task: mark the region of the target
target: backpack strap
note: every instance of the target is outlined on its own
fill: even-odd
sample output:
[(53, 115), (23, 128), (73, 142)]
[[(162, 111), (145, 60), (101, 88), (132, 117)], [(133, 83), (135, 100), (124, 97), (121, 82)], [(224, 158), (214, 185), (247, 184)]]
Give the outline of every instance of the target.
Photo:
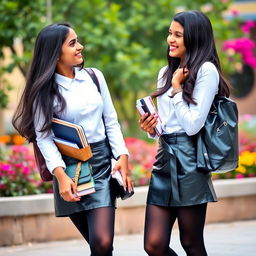
[(101, 95), (100, 85), (97, 77), (94, 71), (92, 70), (94, 69), (89, 68), (85, 68), (85, 71), (89, 74), (95, 85), (96, 85), (99, 92)]
[[(85, 68), (85, 70), (90, 76), (92, 80), (97, 87), (99, 93), (101, 94), (100, 86), (99, 81), (94, 71), (90, 68)], [(105, 129), (105, 133), (107, 141), (107, 144), (108, 142), (110, 148), (111, 148), (110, 145), (106, 130), (106, 126), (105, 121), (103, 114), (102, 113), (102, 118)], [(115, 159), (114, 155), (113, 154), (112, 149), (111, 151), (111, 157)]]

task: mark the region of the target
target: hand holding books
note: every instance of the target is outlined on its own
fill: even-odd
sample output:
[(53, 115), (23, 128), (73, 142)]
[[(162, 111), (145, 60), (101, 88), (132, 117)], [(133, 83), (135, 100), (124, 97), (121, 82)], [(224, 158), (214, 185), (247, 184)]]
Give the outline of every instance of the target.
[[(136, 107), (138, 111), (142, 117), (140, 121), (141, 127), (145, 131), (150, 133), (149, 131), (153, 128), (156, 135), (160, 136), (162, 133), (161, 120), (158, 114), (157, 110), (151, 97), (149, 96), (148, 96), (141, 99), (138, 99), (136, 103)], [(147, 116), (143, 116), (146, 114), (147, 114)]]
[(132, 196), (134, 193), (133, 186), (130, 191), (128, 187), (125, 188), (123, 178), (121, 173), (120, 170), (113, 171), (113, 167), (114, 168), (116, 164), (116, 160), (115, 159), (111, 159), (112, 172), (111, 177), (112, 177), (111, 181), (111, 185), (113, 186), (116, 191), (117, 196), (124, 200)]
[[(66, 189), (69, 193), (64, 197), (70, 200), (72, 193), (74, 198), (78, 196), (78, 197), (95, 192), (95, 186), (93, 178), (91, 173), (90, 166), (87, 160), (92, 157), (92, 154), (90, 146), (87, 141), (83, 128), (79, 125), (59, 119), (55, 118), (52, 121), (52, 130), (54, 134), (53, 139), (61, 154), (68, 156), (67, 160), (72, 162), (66, 162), (66, 167), (65, 172), (72, 180), (71, 186), (73, 191), (70, 191), (70, 187)], [(72, 197), (71, 201), (73, 201)]]

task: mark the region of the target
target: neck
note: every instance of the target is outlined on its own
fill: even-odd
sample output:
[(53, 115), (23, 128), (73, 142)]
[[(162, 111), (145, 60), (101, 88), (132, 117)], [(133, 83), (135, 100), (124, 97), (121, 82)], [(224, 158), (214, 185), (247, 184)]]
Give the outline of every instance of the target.
[(185, 62), (184, 58), (181, 58), (180, 61), (180, 67), (184, 67), (184, 62)]
[(72, 67), (68, 67), (64, 66), (66, 67), (59, 65), (57, 65), (56, 70), (57, 73), (66, 77), (73, 79), (75, 76), (74, 72), (74, 68)]

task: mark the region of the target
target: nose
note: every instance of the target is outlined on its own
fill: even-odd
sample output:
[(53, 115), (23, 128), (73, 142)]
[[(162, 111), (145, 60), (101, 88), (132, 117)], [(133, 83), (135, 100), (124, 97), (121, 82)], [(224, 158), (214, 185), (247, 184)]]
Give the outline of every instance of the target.
[(79, 50), (81, 50), (85, 47), (83, 45), (78, 42), (77, 43), (77, 49)]
[(167, 43), (175, 42), (174, 41), (174, 36), (172, 35), (168, 35), (167, 39)]

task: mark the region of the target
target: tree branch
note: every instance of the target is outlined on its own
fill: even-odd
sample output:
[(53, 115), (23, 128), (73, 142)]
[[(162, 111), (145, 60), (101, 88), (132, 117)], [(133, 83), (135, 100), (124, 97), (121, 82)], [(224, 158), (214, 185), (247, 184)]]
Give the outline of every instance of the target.
[[(18, 67), (23, 75), (25, 78), (26, 76), (26, 71), (19, 62), (18, 64), (17, 62)], [(11, 52), (16, 55), (17, 55), (17, 53), (13, 46), (10, 46)]]

